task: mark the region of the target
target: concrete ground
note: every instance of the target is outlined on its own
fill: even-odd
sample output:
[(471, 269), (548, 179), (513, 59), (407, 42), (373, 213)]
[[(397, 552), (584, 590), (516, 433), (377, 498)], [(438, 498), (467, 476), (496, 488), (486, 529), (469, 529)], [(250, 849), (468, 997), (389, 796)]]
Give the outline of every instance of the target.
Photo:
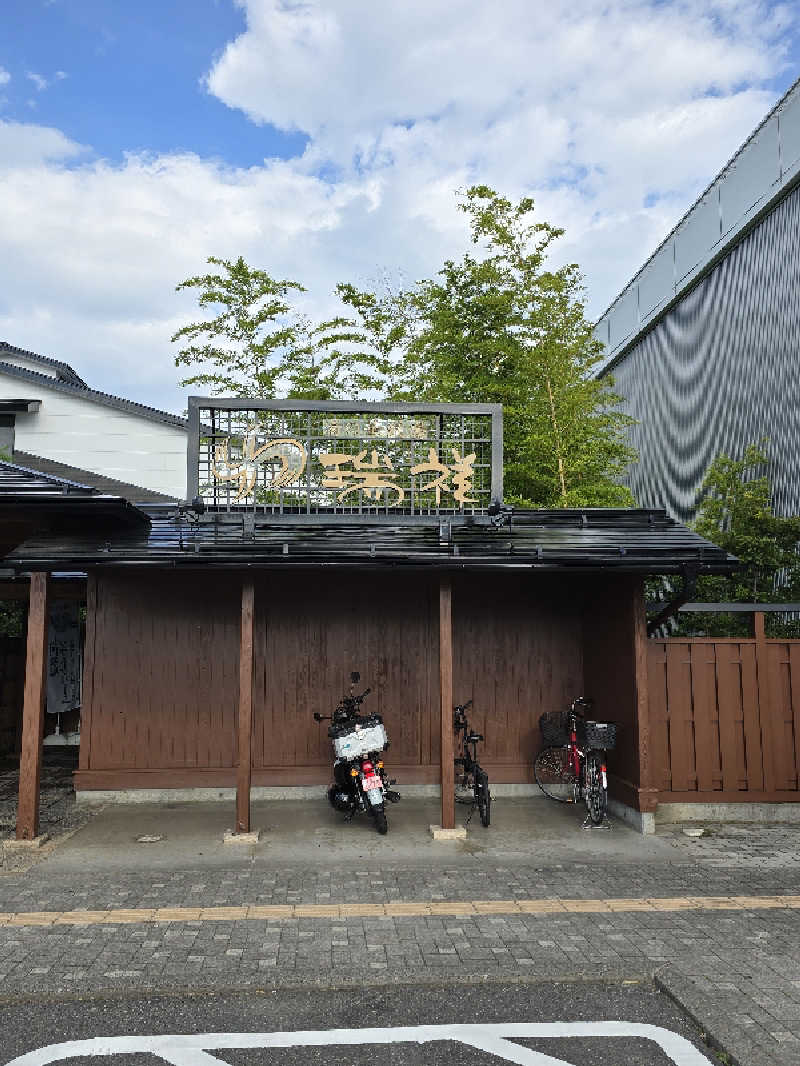
[[(69, 838), (49, 849), (27, 870), (0, 874), (0, 993), (9, 1003), (62, 997), (155, 994), (180, 988), (196, 991), (406, 983), (589, 980), (654, 982), (695, 1019), (710, 1041), (741, 1066), (794, 1066), (800, 1054), (800, 826), (710, 826), (703, 838), (689, 839), (678, 827), (660, 827), (656, 835), (645, 838), (616, 819), (609, 830), (581, 830), (581, 811), (534, 798), (496, 799), (489, 830), (472, 817), (466, 841), (433, 842), (427, 826), (439, 820), (436, 800), (406, 798), (389, 810), (390, 834), (381, 838), (365, 817), (348, 823), (322, 801), (254, 803), (253, 826), (263, 831), (256, 846), (222, 844), (223, 831), (233, 823), (231, 804), (106, 807)], [(463, 822), (470, 808), (458, 807)]]
[(260, 831), (259, 843), (251, 848), (233, 844), (221, 847), (224, 831), (234, 826), (232, 803), (183, 803), (163, 805), (108, 806), (54, 853), (47, 863), (52, 870), (125, 868), (131, 864), (131, 848), (141, 836), (162, 838), (137, 847), (137, 855), (153, 869), (196, 863), (206, 865), (298, 863), (323, 864), (371, 859), (377, 862), (439, 864), (458, 858), (551, 862), (596, 860), (633, 861), (662, 861), (670, 859), (676, 846), (685, 846), (688, 838), (669, 829), (647, 838), (614, 818), (610, 829), (580, 830), (586, 809), (534, 797), (494, 799), (494, 823), (485, 830), (470, 805), (456, 805), (456, 825), (469, 824), (466, 841), (434, 841), (428, 828), (442, 819), (438, 798), (406, 798), (388, 808), (389, 833), (381, 838), (368, 817), (361, 814), (349, 822), (323, 799), (266, 801), (252, 803), (251, 828)]

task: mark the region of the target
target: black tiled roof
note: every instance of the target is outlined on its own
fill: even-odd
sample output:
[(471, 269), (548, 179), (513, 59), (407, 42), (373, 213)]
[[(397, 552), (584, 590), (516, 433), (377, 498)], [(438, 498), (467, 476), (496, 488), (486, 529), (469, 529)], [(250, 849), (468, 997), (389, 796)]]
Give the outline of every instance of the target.
[(58, 569), (129, 565), (286, 568), (296, 566), (343, 566), (353, 568), (408, 566), (465, 569), (477, 568), (606, 569), (642, 573), (677, 573), (689, 566), (703, 572), (728, 572), (736, 567), (736, 559), (657, 510), (599, 510), (517, 511), (510, 527), (495, 528), (486, 517), (441, 524), (438, 519), (410, 522), (349, 522), (338, 516), (314, 523), (301, 523), (285, 517), (205, 515), (197, 522), (163, 508), (144, 507), (152, 520), (149, 528), (98, 534), (88, 527), (68, 536), (29, 539), (7, 558), (7, 564)]
[(82, 388), (88, 388), (87, 384), (77, 373), (72, 366), (63, 362), (13, 345), (6, 341), (0, 341), (0, 360), (2, 360), (5, 352), (52, 368), (58, 372), (59, 379)]
[(12, 493), (16, 495), (44, 495), (65, 494), (71, 492), (85, 495), (94, 493), (95, 489), (89, 485), (14, 463), (0, 460), (0, 497)]
[[(187, 420), (179, 416), (166, 412), (129, 400), (89, 388), (85, 383), (77, 384), (71, 381), (63, 380), (3, 361), (2, 357), (3, 351), (0, 347), (0, 372), (18, 378), (23, 381), (33, 382), (62, 393), (75, 396), (121, 411), (159, 422), (185, 429), (188, 425)], [(27, 356), (33, 353), (21, 353)]]
[(150, 525), (148, 516), (121, 497), (98, 492), (94, 487), (12, 463), (0, 460), (0, 521), (33, 522), (43, 531), (36, 535), (57, 542), (74, 534), (75, 529), (93, 529), (97, 523), (111, 522), (124, 527)]
[(143, 487), (124, 482), (89, 471), (25, 452), (14, 450), (13, 461), (45, 475), (54, 475), (58, 478), (78, 481), (103, 493), (122, 497), (136, 504), (147, 502), (152, 503), (177, 503), (174, 498)]

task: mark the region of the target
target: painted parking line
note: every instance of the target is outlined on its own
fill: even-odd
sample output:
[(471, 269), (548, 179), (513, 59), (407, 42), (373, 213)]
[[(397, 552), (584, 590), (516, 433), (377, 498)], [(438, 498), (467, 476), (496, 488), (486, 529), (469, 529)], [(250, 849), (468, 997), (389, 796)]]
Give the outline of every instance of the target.
[(651, 912), (776, 909), (800, 909), (800, 894), (771, 896), (703, 896), (574, 900), (566, 899), (538, 899), (474, 901), (369, 903), (260, 905), (231, 907), (185, 908), (181, 907), (21, 912), (0, 912), (0, 927), (70, 925), (102, 925), (170, 922), (280, 920), (303, 918), (334, 919), (377, 917), (469, 917), (532, 914)]
[(172, 1066), (227, 1066), (210, 1052), (217, 1051), (276, 1048), (386, 1045), (410, 1043), (418, 1045), (436, 1041), (457, 1042), (519, 1066), (571, 1066), (568, 1061), (510, 1042), (516, 1039), (557, 1038), (597, 1038), (600, 1043), (605, 1039), (636, 1038), (649, 1040), (662, 1050), (674, 1066), (709, 1066), (709, 1060), (685, 1038), (670, 1030), (655, 1025), (619, 1021), (520, 1023), (447, 1025), (270, 1033), (228, 1033), (180, 1035), (98, 1037), (55, 1044), (29, 1052), (12, 1060), (6, 1066), (44, 1066), (77, 1057), (109, 1057), (145, 1052)]

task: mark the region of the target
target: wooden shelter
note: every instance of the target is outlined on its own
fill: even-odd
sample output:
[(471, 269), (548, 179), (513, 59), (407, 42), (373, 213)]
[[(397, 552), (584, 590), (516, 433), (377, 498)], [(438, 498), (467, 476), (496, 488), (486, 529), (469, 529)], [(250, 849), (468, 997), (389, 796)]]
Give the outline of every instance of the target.
[[(493, 782), (530, 782), (541, 712), (565, 708), (578, 693), (593, 696), (598, 717), (619, 722), (619, 745), (609, 759), (611, 794), (638, 811), (653, 810), (656, 793), (650, 758), (643, 579), (647, 575), (728, 571), (733, 560), (658, 510), (519, 511), (504, 507), (498, 482), (498, 410), (487, 405), (309, 405), (203, 400), (190, 406), (198, 444), (190, 453), (190, 506), (104, 504), (103, 522), (93, 519), (89, 503), (78, 521), (35, 524), (2, 565), (31, 579), (19, 835), (34, 835), (48, 575), (54, 573), (86, 573), (86, 634), (80, 761), (75, 781), (78, 791), (237, 787), (237, 830), (248, 829), (250, 785), (324, 784), (330, 776), (329, 742), (311, 714), (333, 708), (353, 668), (373, 687), (369, 708), (383, 715), (391, 742), (389, 764), (399, 783), (441, 783), (443, 827), (454, 826), (452, 703), (474, 699), (471, 721), (487, 737), (483, 757)], [(380, 440), (373, 451), (336, 419), (375, 418)], [(459, 474), (471, 456), (470, 481), (460, 483), (469, 505), (443, 501), (445, 488), (455, 498)], [(389, 436), (399, 418), (417, 418), (415, 437)], [(323, 464), (314, 481), (297, 461), (300, 450)], [(405, 449), (417, 472), (411, 482), (398, 476)], [(336, 429), (339, 452), (320, 451), (320, 441)], [(232, 424), (231, 415), (283, 420)], [(404, 508), (387, 504), (389, 491), (402, 492)], [(377, 474), (390, 484), (370, 495)], [(488, 416), (488, 430), (467, 421)], [(297, 431), (302, 417), (309, 428), (305, 439)]]

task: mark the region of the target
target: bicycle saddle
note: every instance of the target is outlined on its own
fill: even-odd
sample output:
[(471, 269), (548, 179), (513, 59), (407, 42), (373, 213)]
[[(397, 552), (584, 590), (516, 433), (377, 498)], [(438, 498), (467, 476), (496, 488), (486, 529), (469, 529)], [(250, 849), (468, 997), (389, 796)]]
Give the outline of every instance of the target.
[(484, 740), (484, 736), (478, 733), (472, 732), (467, 736), (466, 740), (471, 743), (476, 742), (480, 742)]

